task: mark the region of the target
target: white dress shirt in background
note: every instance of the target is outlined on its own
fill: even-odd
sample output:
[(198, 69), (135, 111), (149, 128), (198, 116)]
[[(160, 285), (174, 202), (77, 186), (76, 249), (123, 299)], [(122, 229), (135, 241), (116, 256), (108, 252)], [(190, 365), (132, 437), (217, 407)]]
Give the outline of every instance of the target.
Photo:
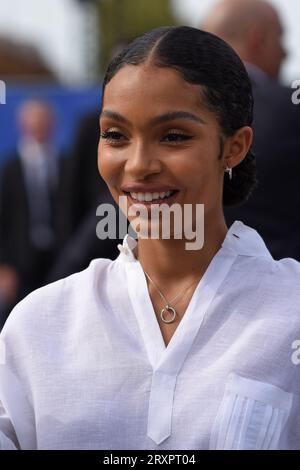
[(58, 165), (56, 152), (50, 144), (41, 143), (29, 138), (23, 138), (19, 145), (19, 153), (21, 161), (25, 184), (29, 213), (29, 226), (31, 242), (38, 249), (44, 250), (50, 248), (55, 242), (55, 235), (52, 224), (52, 207), (51, 200), (57, 187), (58, 179)]

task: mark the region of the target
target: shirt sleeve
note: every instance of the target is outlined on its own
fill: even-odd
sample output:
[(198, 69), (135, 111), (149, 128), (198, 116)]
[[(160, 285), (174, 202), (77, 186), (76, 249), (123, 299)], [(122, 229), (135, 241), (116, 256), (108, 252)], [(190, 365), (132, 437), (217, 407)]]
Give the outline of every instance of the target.
[(16, 318), (13, 310), (0, 335), (0, 450), (13, 450), (11, 449), (34, 450), (36, 447), (36, 437), (34, 412), (32, 403), (29, 362), (28, 355), (28, 341), (26, 332), (22, 326), (22, 319), (19, 317)]
[(0, 403), (0, 450), (17, 450), (19, 447), (14, 429), (12, 424), (1, 402)]

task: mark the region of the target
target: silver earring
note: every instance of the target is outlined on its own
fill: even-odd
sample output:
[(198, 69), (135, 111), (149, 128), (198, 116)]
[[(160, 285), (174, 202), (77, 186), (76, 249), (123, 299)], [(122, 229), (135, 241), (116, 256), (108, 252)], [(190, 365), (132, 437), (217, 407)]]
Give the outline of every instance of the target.
[(232, 180), (232, 168), (231, 168), (227, 166), (225, 170), (225, 172), (227, 172), (229, 176), (229, 179)]

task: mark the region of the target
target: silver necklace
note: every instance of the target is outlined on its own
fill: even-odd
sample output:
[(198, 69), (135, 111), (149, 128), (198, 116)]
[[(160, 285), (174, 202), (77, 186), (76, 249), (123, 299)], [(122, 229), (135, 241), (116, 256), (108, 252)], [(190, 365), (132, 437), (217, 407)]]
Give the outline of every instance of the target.
[[(168, 301), (160, 290), (155, 283), (148, 274), (144, 271), (145, 274), (149, 280), (153, 285), (156, 289), (160, 296), (164, 301), (166, 304), (161, 311), (160, 316), (160, 317), (163, 322), (168, 324), (173, 322), (175, 320), (177, 313), (175, 308), (174, 307), (174, 303), (177, 298), (184, 292), (185, 292), (191, 288), (197, 281), (194, 281), (188, 288), (183, 290), (176, 295), (172, 300)], [(164, 313), (168, 312), (172, 314), (171, 318), (168, 320), (164, 317)], [(173, 304), (173, 306), (170, 305)]]

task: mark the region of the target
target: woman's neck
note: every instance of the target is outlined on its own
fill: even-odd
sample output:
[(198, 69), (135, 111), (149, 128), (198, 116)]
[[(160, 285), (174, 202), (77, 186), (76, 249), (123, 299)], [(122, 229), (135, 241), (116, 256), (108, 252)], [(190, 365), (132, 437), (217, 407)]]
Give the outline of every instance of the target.
[(186, 250), (186, 239), (139, 239), (137, 250), (137, 255), (142, 267), (160, 286), (168, 288), (176, 283), (187, 283), (196, 279), (201, 278), (214, 256), (220, 248), (226, 236), (228, 230), (223, 216), (218, 222), (213, 224), (206, 220), (204, 228), (204, 244), (202, 248), (198, 250)]

